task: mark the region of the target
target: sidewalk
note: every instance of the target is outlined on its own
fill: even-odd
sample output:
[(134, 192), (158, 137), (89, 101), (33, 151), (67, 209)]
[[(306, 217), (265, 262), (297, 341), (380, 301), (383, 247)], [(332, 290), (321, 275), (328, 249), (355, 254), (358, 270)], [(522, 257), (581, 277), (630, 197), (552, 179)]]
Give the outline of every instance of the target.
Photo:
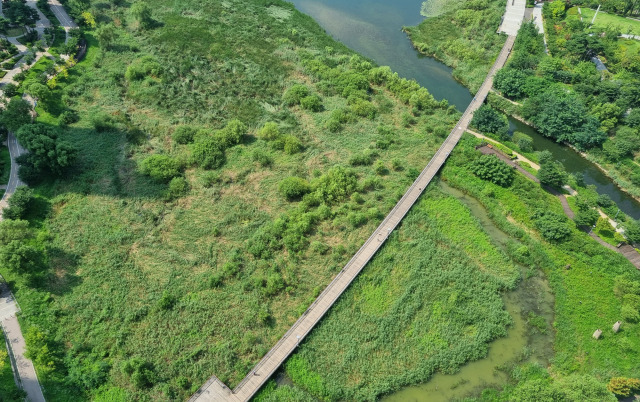
[(503, 32), (510, 36), (516, 36), (519, 29), (522, 23), (524, 17), (526, 6), (526, 0), (507, 0), (506, 11), (503, 18), (502, 22), (497, 32)]

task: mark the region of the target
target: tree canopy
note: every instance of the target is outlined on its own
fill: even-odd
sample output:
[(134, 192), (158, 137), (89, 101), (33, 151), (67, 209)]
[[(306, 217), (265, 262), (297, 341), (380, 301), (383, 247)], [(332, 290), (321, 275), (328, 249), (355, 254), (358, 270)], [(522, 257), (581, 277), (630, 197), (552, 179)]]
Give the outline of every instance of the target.
[(21, 171), (22, 174), (27, 173), (25, 179), (32, 182), (38, 175), (45, 172), (55, 175), (59, 175), (75, 161), (77, 152), (76, 148), (66, 141), (61, 138), (61, 131), (56, 127), (40, 123), (23, 125), (16, 133), (16, 137), (20, 144), (26, 148), (29, 152), (21, 156), (19, 160), (22, 166)]

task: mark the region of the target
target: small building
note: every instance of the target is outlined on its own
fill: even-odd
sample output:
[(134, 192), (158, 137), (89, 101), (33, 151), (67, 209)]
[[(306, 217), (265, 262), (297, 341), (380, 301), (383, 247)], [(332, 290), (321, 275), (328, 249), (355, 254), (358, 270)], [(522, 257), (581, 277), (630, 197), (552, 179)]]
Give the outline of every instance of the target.
[(602, 334), (602, 330), (600, 329), (598, 329), (594, 332), (593, 337), (594, 339), (598, 340)]
[(612, 329), (614, 333), (617, 333), (619, 331), (621, 324), (621, 323), (622, 322), (618, 321), (613, 325)]

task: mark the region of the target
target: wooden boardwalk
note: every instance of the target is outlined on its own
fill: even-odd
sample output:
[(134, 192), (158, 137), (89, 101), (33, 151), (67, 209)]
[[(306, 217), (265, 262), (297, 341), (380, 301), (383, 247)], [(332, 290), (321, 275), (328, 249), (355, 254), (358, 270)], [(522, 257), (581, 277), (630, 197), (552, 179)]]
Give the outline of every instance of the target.
[(213, 375), (188, 401), (236, 401), (240, 402), (248, 401), (257, 392), (321, 319), (381, 247), (394, 229), (397, 227), (445, 162), (467, 128), (472, 118), (473, 112), (481, 106), (493, 84), (493, 76), (505, 63), (515, 40), (515, 36), (509, 36), (479, 91), (447, 138), (431, 160), (400, 200), (375, 231), (341, 271), (296, 322), (233, 391)]

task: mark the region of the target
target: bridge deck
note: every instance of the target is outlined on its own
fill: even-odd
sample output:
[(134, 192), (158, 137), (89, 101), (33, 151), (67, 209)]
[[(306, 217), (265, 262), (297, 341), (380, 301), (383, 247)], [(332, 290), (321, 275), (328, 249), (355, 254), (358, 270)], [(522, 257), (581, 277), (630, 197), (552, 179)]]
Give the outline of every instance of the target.
[(431, 160), (400, 200), (375, 231), (341, 271), (296, 322), (232, 392), (213, 375), (190, 399), (190, 401), (248, 401), (263, 385), (295, 349), (299, 343), (315, 326), (385, 242), (389, 235), (398, 225), (442, 166), (470, 123), (473, 112), (481, 106), (492, 86), (495, 73), (505, 64), (514, 42), (515, 36), (509, 36), (479, 91), (447, 138)]

